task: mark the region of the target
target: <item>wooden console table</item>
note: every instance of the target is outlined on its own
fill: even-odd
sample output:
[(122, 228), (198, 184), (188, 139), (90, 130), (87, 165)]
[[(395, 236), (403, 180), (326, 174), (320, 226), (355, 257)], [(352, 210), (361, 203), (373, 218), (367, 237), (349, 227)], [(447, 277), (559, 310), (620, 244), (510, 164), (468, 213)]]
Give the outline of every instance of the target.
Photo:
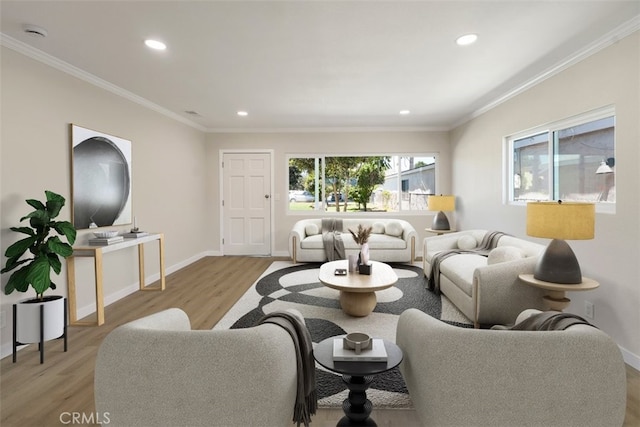
[[(75, 326), (100, 325), (104, 323), (103, 265), (103, 255), (112, 252), (138, 245), (139, 286), (141, 291), (161, 291), (165, 289), (164, 243), (164, 234), (160, 233), (134, 238), (127, 238), (122, 242), (109, 245), (99, 246), (81, 246), (73, 247), (73, 254), (66, 259), (67, 271), (67, 281), (70, 324)], [(95, 278), (96, 312), (97, 318), (97, 322), (77, 321), (76, 287), (75, 278), (75, 257), (90, 257), (94, 258)], [(152, 242), (158, 240), (159, 249), (160, 285), (152, 287), (145, 286), (144, 262), (144, 243)]]

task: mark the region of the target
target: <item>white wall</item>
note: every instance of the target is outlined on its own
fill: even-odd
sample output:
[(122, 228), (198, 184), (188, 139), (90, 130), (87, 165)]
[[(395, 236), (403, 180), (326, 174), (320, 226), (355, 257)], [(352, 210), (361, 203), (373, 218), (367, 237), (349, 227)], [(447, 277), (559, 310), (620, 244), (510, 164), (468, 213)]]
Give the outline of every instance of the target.
[[(640, 369), (640, 243), (640, 46), (640, 34), (636, 32), (606, 49), (592, 56), (451, 132), (453, 167), (453, 193), (460, 197), (457, 213), (461, 228), (486, 228), (504, 231), (525, 238), (525, 207), (504, 205), (502, 201), (503, 175), (503, 138), (513, 133), (612, 104), (616, 107), (616, 184), (617, 208), (615, 214), (596, 214), (596, 235), (594, 240), (569, 242), (580, 262), (584, 275), (600, 281), (600, 287), (594, 291), (569, 293), (572, 302), (567, 311), (584, 316), (584, 300), (595, 303), (595, 324), (613, 337), (622, 348), (627, 362)], [(546, 244), (546, 240), (528, 238)]]
[[(301, 218), (309, 216), (327, 216), (321, 212), (309, 214), (288, 212), (288, 172), (287, 155), (298, 154), (321, 154), (386, 155), (396, 153), (409, 153), (414, 154), (431, 153), (438, 154), (438, 161), (440, 165), (436, 179), (438, 190), (445, 193), (451, 190), (450, 159), (448, 136), (445, 132), (319, 132), (314, 133), (242, 133), (208, 134), (207, 162), (211, 167), (211, 179), (218, 183), (220, 179), (219, 172), (213, 168), (219, 164), (220, 151), (260, 149), (274, 149), (274, 214), (276, 219), (274, 234), (274, 255), (288, 256), (288, 235), (294, 223)], [(426, 235), (424, 229), (429, 226), (432, 220), (432, 213), (408, 214), (401, 213), (402, 217), (413, 224), (420, 236), (416, 244), (416, 252), (421, 251), (421, 241)], [(215, 185), (210, 191), (208, 200), (219, 201), (219, 185)], [(220, 242), (220, 234), (216, 228), (210, 237), (213, 245)], [(210, 217), (219, 222), (220, 214), (218, 201)]]
[[(204, 254), (208, 244), (201, 238), (202, 226), (207, 223), (205, 144), (204, 133), (138, 105), (13, 51), (3, 47), (1, 69), (1, 190), (0, 247), (3, 255), (8, 246), (20, 237), (8, 228), (19, 225), (18, 220), (31, 210), (24, 200), (28, 198), (44, 199), (44, 190), (51, 190), (65, 196), (67, 203), (60, 218), (70, 220), (70, 123), (131, 140), (132, 144), (132, 206), (140, 228), (165, 233), (165, 264), (170, 272)], [(135, 290), (137, 279), (137, 251), (133, 248), (106, 255), (104, 260), (106, 301)], [(92, 311), (94, 302), (92, 262), (88, 259), (80, 259), (76, 262), (79, 312), (87, 314)], [(1, 296), (1, 308), (7, 326), (1, 330), (2, 356), (10, 352), (11, 332), (11, 306), (15, 301), (36, 295), (15, 293)], [(157, 245), (150, 245), (146, 252), (146, 274), (151, 278), (158, 277)], [(66, 267), (55, 281), (59, 286), (55, 294), (66, 295)], [(88, 234), (87, 230), (79, 232), (79, 242), (86, 241)], [(3, 288), (10, 275), (4, 274), (2, 278)], [(126, 231), (131, 225), (114, 228)], [(118, 322), (107, 317), (106, 322)]]

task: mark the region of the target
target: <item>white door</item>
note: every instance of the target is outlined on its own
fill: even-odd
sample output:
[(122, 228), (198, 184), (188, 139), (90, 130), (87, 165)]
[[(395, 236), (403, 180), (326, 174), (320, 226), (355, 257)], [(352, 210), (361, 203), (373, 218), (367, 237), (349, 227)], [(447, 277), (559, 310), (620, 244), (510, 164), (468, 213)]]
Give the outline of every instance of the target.
[(223, 153), (223, 190), (222, 199), (223, 221), (223, 238), (222, 247), (224, 255), (271, 255), (271, 157), (269, 153)]

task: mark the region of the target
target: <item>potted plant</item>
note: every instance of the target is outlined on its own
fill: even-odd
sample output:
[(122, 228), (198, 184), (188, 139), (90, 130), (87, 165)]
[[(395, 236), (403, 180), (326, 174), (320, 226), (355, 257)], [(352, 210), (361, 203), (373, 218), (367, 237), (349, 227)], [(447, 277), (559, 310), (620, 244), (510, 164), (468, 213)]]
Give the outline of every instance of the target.
[[(14, 341), (24, 344), (39, 342), (61, 337), (65, 330), (65, 299), (60, 295), (43, 296), (48, 289), (56, 289), (56, 285), (51, 279), (51, 271), (59, 275), (62, 265), (60, 257), (65, 258), (73, 254), (72, 245), (76, 238), (76, 230), (69, 221), (55, 221), (65, 203), (65, 198), (50, 191), (45, 191), (46, 202), (30, 199), (25, 202), (35, 210), (20, 219), (20, 222), (29, 219), (29, 226), (11, 227), (10, 230), (27, 235), (27, 237), (12, 244), (6, 250), (5, 255), (8, 259), (5, 266), (0, 273), (12, 272), (3, 292), (8, 295), (14, 291), (27, 292), (31, 286), (37, 297), (23, 300), (14, 305), (16, 312), (14, 328)], [(43, 322), (43, 337), (41, 337), (40, 316), (42, 304)], [(62, 236), (67, 242), (61, 241)]]

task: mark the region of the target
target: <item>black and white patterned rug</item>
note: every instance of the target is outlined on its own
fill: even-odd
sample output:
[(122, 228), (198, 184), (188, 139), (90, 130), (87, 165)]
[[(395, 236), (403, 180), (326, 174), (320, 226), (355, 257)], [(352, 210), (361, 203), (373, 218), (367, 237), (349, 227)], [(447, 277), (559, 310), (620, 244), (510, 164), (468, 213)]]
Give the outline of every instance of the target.
[[(342, 312), (339, 302), (339, 291), (323, 286), (318, 279), (320, 264), (295, 264), (285, 261), (275, 261), (216, 325), (213, 329), (227, 329), (253, 327), (266, 313), (291, 308), (297, 309), (303, 316), (315, 344), (329, 337), (354, 332), (363, 332), (375, 337), (395, 342), (395, 334), (398, 317), (407, 308), (416, 308), (455, 326), (472, 327), (471, 322), (463, 315), (444, 297), (437, 296), (425, 288), (425, 280), (421, 267), (405, 264), (391, 264), (399, 279), (395, 286), (376, 293), (378, 303), (372, 314), (366, 317), (352, 317)], [(411, 402), (404, 382), (398, 368), (375, 377), (367, 394), (375, 407), (394, 408), (411, 408)], [(317, 365), (316, 378), (320, 407), (341, 407), (343, 400), (347, 397), (348, 391), (340, 376)]]

